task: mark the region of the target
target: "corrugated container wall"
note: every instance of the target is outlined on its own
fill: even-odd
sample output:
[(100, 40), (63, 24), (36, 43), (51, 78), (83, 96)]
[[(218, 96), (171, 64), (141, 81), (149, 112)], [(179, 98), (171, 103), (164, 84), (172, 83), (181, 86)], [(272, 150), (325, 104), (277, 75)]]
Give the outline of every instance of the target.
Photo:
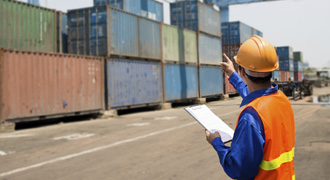
[(99, 111), (104, 109), (104, 59), (97, 57), (68, 55), (14, 50), (1, 49), (0, 52), (0, 93), (1, 106), (0, 110), (1, 116), (1, 121), (12, 119), (19, 119), (60, 116), (82, 112), (90, 112)]
[(199, 83), (200, 93), (200, 97), (205, 97), (210, 96), (219, 95), (224, 93), (223, 88), (223, 79), (222, 68), (219, 66), (200, 66), (200, 74)]
[(196, 32), (176, 27), (177, 26), (172, 26), (163, 24), (162, 27), (162, 35), (163, 59), (166, 61), (172, 61), (182, 63), (193, 63), (197, 64), (197, 37)]
[(221, 27), (222, 35), (222, 43), (225, 45), (234, 45), (239, 44), (239, 45), (247, 40), (253, 35), (257, 35), (261, 37), (263, 36), (263, 33), (262, 32), (258, 30), (239, 21), (234, 21), (236, 22), (226, 22), (222, 23)]
[(67, 14), (60, 11), (57, 11), (57, 52), (60, 53), (68, 53), (68, 27)]
[(220, 12), (216, 10), (211, 6), (197, 1), (185, 1), (179, 2), (171, 3), (170, 7), (171, 19), (171, 24), (177, 26), (188, 29), (196, 31), (200, 31), (214, 36), (221, 37), (221, 31)]
[(188, 65), (166, 64), (165, 63), (164, 68), (165, 88), (165, 100), (168, 101), (182, 100), (192, 98), (197, 98), (198, 96), (198, 71), (197, 66)]
[(294, 61), (292, 60), (279, 60), (279, 70), (282, 71), (294, 71)]
[(160, 23), (150, 20), (107, 6), (98, 7), (74, 10), (69, 11), (68, 15), (69, 17), (69, 53), (103, 56), (108, 56), (113, 55), (135, 57), (140, 57), (154, 59), (161, 59), (161, 46), (160, 27)]
[(159, 21), (163, 21), (163, 4), (159, 2), (152, 0), (94, 0), (94, 6), (98, 6), (109, 5), (116, 8), (121, 9), (128, 12), (144, 17), (155, 20)]
[(235, 68), (236, 68), (237, 70), (238, 66), (234, 60), (234, 56), (237, 56), (238, 50), (239, 52), (240, 44), (233, 44), (231, 45), (223, 45), (222, 48), (222, 52), (226, 54), (229, 58), (230, 59), (231, 59), (233, 63)]
[(40, 7), (17, 1), (11, 0), (0, 0), (0, 14), (1, 18), (0, 25), (0, 47), (3, 47), (13, 49), (27, 50), (32, 51), (55, 52), (57, 51), (56, 40), (56, 11)]
[(159, 59), (161, 58), (161, 53), (162, 55), (161, 48), (161, 26), (158, 22), (147, 20), (148, 19), (139, 18), (139, 56), (144, 58)]
[(278, 80), (283, 82), (284, 81), (288, 81), (288, 79), (287, 72), (285, 71), (279, 71), (280, 75), (280, 80)]
[(298, 82), (302, 81), (303, 76), (302, 78), (302, 72), (294, 72), (294, 81), (300, 81)]
[(108, 59), (106, 67), (106, 75), (107, 79), (106, 83), (107, 93), (106, 91), (107, 105), (107, 109), (126, 109), (132, 107), (136, 107), (159, 103), (161, 103), (163, 99), (163, 92), (161, 66), (160, 62), (154, 62), (140, 61), (129, 59)]
[(225, 94), (236, 94), (237, 92), (233, 85), (229, 82), (228, 77), (226, 77), (224, 78), (225, 82)]
[(202, 33), (198, 33), (198, 46), (199, 60), (199, 64), (208, 64), (219, 65), (222, 60), (222, 52), (221, 39), (217, 37), (212, 36)]
[(279, 57), (279, 60), (293, 60), (293, 54), (292, 47), (288, 46), (284, 46), (282, 47), (276, 47), (276, 52)]

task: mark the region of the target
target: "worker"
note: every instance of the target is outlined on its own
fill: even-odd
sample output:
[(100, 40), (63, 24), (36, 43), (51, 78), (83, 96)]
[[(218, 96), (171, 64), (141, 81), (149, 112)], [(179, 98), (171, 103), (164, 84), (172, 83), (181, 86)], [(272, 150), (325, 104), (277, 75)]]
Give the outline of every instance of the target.
[(279, 179), (284, 180), (291, 179), (295, 179), (294, 166), (294, 153), (295, 133), (294, 116), (292, 108), (288, 99), (278, 88), (277, 84), (271, 82), (272, 72), (278, 68), (277, 56), (274, 47), (266, 40), (258, 36), (253, 35), (248, 40), (243, 43), (234, 59), (238, 66), (239, 75), (235, 70), (232, 61), (224, 54), (226, 61), (221, 63), (222, 69), (229, 77), (229, 81), (233, 85), (243, 98), (241, 106), (245, 106), (238, 118), (232, 142), (230, 147), (224, 145), (218, 132), (212, 133), (205, 131), (207, 140), (217, 152), (221, 165), (228, 176), (233, 179), (245, 179), (272, 180)]

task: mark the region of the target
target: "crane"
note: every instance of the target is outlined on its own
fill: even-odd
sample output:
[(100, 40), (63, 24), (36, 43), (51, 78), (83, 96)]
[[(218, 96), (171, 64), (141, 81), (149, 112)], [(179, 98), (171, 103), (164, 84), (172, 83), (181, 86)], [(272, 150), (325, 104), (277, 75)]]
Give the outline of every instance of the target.
[(221, 22), (228, 22), (229, 20), (229, 5), (242, 4), (258, 2), (264, 2), (275, 1), (279, 1), (277, 0), (204, 0), (204, 2), (208, 4), (212, 4), (216, 5), (220, 8), (221, 16)]

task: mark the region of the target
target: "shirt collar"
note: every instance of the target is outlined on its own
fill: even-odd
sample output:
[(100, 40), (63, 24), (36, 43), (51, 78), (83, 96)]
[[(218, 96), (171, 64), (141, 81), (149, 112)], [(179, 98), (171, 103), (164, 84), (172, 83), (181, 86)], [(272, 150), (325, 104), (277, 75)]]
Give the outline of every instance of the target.
[(278, 85), (276, 83), (272, 83), (272, 88), (263, 89), (256, 91), (253, 92), (249, 94), (245, 97), (244, 97), (240, 106), (241, 107), (249, 103), (255, 99), (259, 97), (268, 95), (273, 94), (278, 92)]

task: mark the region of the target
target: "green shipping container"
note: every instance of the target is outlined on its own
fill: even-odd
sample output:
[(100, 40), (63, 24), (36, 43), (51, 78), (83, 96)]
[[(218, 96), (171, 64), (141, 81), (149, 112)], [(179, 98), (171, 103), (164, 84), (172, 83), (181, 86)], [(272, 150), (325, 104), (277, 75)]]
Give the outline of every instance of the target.
[(294, 61), (301, 61), (302, 63), (303, 59), (303, 55), (302, 52), (294, 52), (293, 51)]
[(163, 59), (166, 61), (172, 61), (180, 63), (197, 63), (197, 37), (196, 32), (176, 27), (176, 26), (167, 25), (163, 24), (162, 27)]
[(1, 19), (0, 24), (0, 47), (23, 50), (35, 51), (52, 52), (56, 52), (56, 11), (25, 3), (17, 1), (11, 0), (0, 0), (0, 15)]

